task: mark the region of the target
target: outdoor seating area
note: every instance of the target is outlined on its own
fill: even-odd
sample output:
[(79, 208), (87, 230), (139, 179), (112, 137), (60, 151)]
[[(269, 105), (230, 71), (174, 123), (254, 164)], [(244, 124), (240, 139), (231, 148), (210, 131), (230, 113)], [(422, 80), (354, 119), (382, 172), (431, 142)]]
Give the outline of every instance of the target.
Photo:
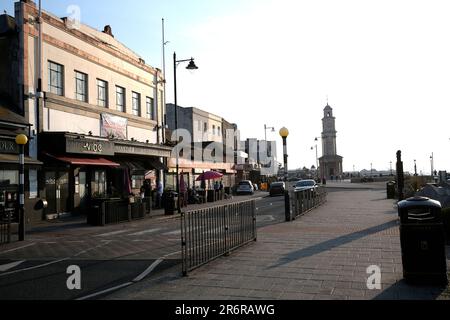
[(150, 197), (145, 198), (132, 197), (128, 199), (111, 199), (113, 198), (97, 199), (93, 200), (87, 217), (87, 223), (94, 226), (103, 226), (111, 224), (116, 224), (124, 222), (129, 222), (133, 220), (139, 220), (151, 215), (151, 206), (152, 202)]

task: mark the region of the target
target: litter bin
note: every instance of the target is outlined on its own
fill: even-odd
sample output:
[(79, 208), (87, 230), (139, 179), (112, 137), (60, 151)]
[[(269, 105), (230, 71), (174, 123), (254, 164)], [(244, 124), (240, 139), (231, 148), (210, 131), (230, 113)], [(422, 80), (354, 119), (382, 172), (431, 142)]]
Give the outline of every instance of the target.
[(445, 236), (442, 218), (440, 202), (423, 197), (415, 197), (399, 202), (398, 206), (400, 221), (400, 236), (404, 279), (408, 281), (414, 281), (440, 283), (444, 284), (448, 283), (445, 246)]
[(387, 199), (395, 199), (395, 190), (396, 182), (394, 181), (389, 181), (386, 186), (387, 190)]
[(163, 193), (162, 198), (162, 203), (165, 210), (165, 215), (172, 215), (174, 214), (176, 209), (177, 209), (178, 195), (176, 192), (172, 191), (167, 191)]

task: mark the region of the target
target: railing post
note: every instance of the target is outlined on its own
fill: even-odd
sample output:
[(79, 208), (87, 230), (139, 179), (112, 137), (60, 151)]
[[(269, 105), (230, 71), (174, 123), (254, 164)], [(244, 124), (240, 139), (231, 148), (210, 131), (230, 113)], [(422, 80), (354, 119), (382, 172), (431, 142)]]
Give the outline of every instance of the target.
[(257, 241), (257, 237), (256, 216), (256, 202), (254, 199), (252, 202), (252, 210), (253, 228), (253, 237), (255, 242)]
[(7, 243), (10, 243), (11, 241), (11, 214), (8, 213), (8, 217), (7, 232)]
[(187, 251), (186, 232), (186, 223), (185, 218), (186, 220), (186, 214), (182, 210), (181, 215), (181, 243), (182, 249), (181, 247), (182, 257), (182, 272), (183, 276), (187, 276)]
[(101, 203), (101, 206), (99, 206), (100, 211), (101, 210), (100, 214), (101, 222), (101, 226), (105, 226), (106, 222), (106, 201), (105, 201)]
[(296, 218), (299, 214), (299, 203), (298, 198), (299, 192), (292, 191), (293, 193), (294, 209), (294, 215), (293, 219), (295, 220)]
[(223, 214), (224, 232), (224, 239), (225, 251), (224, 256), (228, 256), (229, 255), (228, 236), (229, 227), (227, 223), (229, 220), (227, 216), (229, 214), (229, 210), (228, 209), (230, 205), (227, 205), (223, 207)]
[(290, 204), (290, 198), (289, 191), (287, 190), (285, 190), (284, 200), (285, 202), (285, 218), (286, 222), (290, 222), (292, 220)]

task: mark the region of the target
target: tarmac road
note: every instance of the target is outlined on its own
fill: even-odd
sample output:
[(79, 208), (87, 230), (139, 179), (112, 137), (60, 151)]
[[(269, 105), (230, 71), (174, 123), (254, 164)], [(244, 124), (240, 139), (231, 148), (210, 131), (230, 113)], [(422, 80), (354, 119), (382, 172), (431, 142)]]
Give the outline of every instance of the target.
[[(50, 300), (95, 299), (101, 298), (118, 289), (129, 286), (146, 278), (157, 275), (172, 267), (179, 265), (181, 270), (181, 245), (180, 220), (176, 218), (138, 221), (105, 228), (95, 227), (83, 227), (72, 225), (48, 228), (48, 232), (31, 234), (25, 242), (0, 252), (0, 300)], [(284, 197), (264, 197), (256, 200), (258, 228), (269, 225), (284, 222)], [(81, 275), (80, 280), (81, 288), (72, 290), (68, 289), (67, 282), (73, 273), (67, 273), (69, 266), (79, 266)]]

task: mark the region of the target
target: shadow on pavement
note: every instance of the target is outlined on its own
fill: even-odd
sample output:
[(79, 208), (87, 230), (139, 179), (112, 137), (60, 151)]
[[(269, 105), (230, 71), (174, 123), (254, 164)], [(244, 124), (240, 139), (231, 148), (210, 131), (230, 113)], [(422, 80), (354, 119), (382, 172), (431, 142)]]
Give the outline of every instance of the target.
[(409, 283), (404, 280), (400, 280), (392, 285), (374, 298), (374, 300), (390, 300), (394, 299), (407, 300), (414, 300), (418, 299), (423, 300), (435, 300), (442, 295), (442, 293), (446, 290), (447, 286), (438, 284), (434, 285), (426, 284), (413, 284)]
[(364, 230), (356, 232), (329, 240), (323, 242), (303, 249), (292, 252), (280, 258), (278, 264), (268, 267), (268, 269), (275, 268), (303, 258), (309, 257), (322, 252), (327, 251), (340, 246), (379, 232), (395, 227), (397, 227), (397, 220), (392, 220), (392, 221), (376, 226), (368, 228)]

